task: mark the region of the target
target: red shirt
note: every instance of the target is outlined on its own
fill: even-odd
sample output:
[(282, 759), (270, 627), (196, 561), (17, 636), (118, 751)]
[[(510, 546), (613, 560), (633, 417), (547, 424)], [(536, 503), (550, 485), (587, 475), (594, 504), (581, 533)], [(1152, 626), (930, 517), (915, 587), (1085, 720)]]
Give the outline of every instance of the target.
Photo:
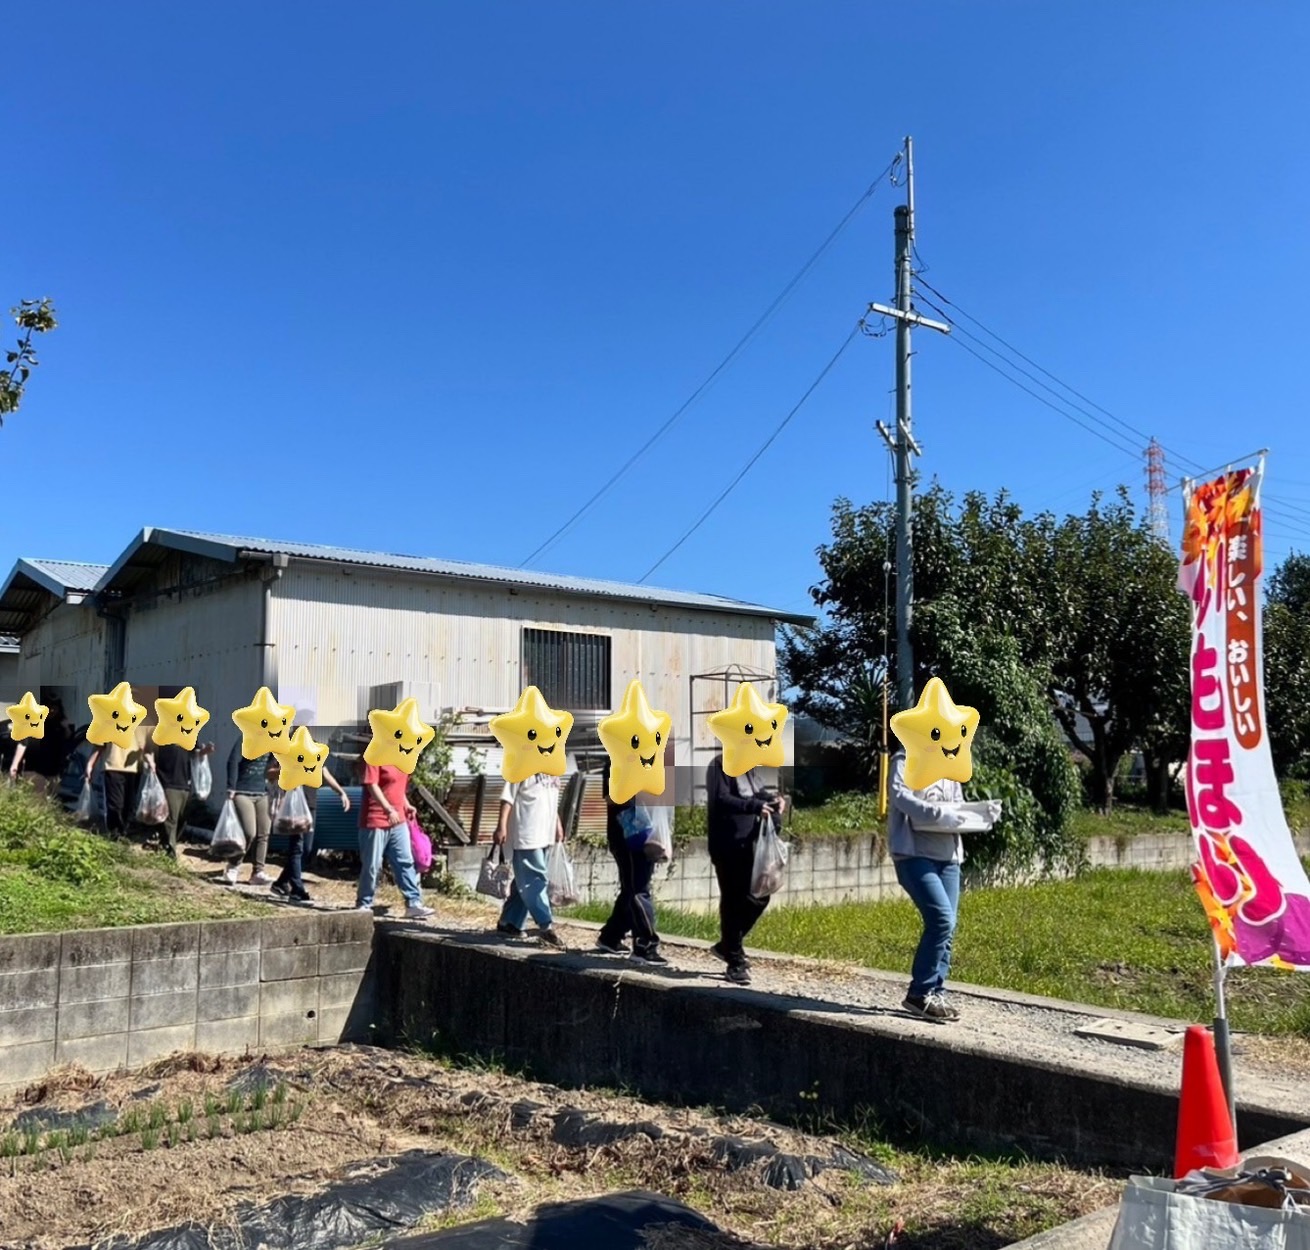
[(409, 777), (403, 770), (392, 766), (378, 766), (366, 765), (363, 776), (363, 798), (360, 815), (360, 827), (366, 829), (388, 829), (393, 823), (381, 804), (377, 802), (369, 787), (373, 785), (379, 786), (385, 799), (404, 822), (407, 802), (406, 794)]

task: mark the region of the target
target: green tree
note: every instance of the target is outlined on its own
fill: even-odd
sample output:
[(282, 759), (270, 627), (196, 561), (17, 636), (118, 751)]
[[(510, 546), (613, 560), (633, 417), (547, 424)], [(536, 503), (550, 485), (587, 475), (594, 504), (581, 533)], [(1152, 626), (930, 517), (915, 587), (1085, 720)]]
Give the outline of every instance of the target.
[(39, 300), (23, 300), (18, 307), (11, 309), (11, 314), (22, 332), (15, 348), (6, 351), (6, 369), (0, 369), (0, 425), (5, 416), (18, 410), (32, 369), (40, 365), (31, 343), (33, 334), (43, 334), (57, 328), (54, 305), (47, 298)]
[(1293, 553), (1284, 562), (1268, 581), (1263, 627), (1265, 708), (1270, 747), (1278, 776), (1310, 782), (1310, 556)]

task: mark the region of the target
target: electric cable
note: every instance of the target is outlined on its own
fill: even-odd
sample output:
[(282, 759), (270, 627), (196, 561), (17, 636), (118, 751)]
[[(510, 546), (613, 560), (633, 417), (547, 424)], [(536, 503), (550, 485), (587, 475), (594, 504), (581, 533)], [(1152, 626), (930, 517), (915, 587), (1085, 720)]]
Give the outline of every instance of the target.
[(878, 175), (779, 294), (721, 361), (691, 394), (619, 468), (558, 528), (540, 544), (518, 567), (524, 568), (554, 545), (653, 447), (711, 386), (764, 327), (873, 196), (879, 187), (893, 172), (903, 157), (898, 153), (882, 172)]

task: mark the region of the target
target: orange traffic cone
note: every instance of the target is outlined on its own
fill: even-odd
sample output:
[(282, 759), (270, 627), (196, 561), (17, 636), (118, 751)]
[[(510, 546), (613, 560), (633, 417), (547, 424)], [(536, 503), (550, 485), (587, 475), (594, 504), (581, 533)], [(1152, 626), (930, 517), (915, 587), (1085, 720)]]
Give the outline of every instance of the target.
[(1211, 1033), (1203, 1026), (1191, 1026), (1186, 1031), (1176, 1147), (1175, 1177), (1180, 1179), (1197, 1168), (1225, 1168), (1233, 1166), (1239, 1161), (1234, 1129), (1222, 1083)]

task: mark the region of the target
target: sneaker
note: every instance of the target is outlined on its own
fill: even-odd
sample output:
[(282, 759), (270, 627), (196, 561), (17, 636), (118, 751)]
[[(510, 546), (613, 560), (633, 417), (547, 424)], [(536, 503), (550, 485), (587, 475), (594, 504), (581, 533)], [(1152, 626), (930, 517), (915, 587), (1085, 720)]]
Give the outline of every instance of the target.
[(249, 879), (248, 884), (258, 886), (271, 884), (273, 879), (261, 870), (253, 873)]
[(223, 870), (219, 879), (225, 885), (233, 886), (237, 884), (238, 876), (238, 867), (234, 867)]
[(630, 954), (629, 948), (622, 943), (609, 944), (598, 940), (595, 945), (594, 949), (596, 953), (606, 955), (617, 956), (621, 956)]
[(710, 953), (715, 957), (725, 963), (731, 965), (736, 962), (748, 969), (752, 966), (749, 958), (743, 954), (735, 961), (724, 952), (720, 943), (717, 943), (710, 947)]
[(282, 881), (275, 881), (270, 888), (270, 892), (281, 897), (289, 897), (292, 892), (290, 885)]
[(669, 960), (656, 949), (643, 952), (634, 952), (632, 956), (632, 962), (652, 966), (669, 966)]
[(525, 931), (506, 924), (498, 924), (496, 927), (496, 934), (510, 938), (522, 938)]
[(552, 927), (540, 931), (537, 936), (541, 944), (556, 950), (563, 951), (567, 950), (567, 946), (556, 930)]
[(435, 915), (434, 909), (418, 904), (407, 906), (404, 915), (406, 919), (425, 919)]
[(941, 1018), (948, 1021), (956, 1021), (960, 1019), (960, 1012), (948, 998), (944, 991), (937, 991), (929, 996), (929, 1000), (937, 1005), (943, 1014)]
[(298, 903), (307, 903), (312, 902), (311, 895), (303, 887), (296, 889), (291, 889), (288, 891), (291, 901)]
[(725, 974), (726, 979), (731, 983), (742, 986), (749, 986), (751, 982), (750, 969), (745, 963), (736, 962), (729, 964)]
[(902, 1004), (903, 1008), (911, 1015), (937, 1023), (945, 1023), (951, 1018), (947, 1014), (947, 1010), (938, 1000), (937, 996), (931, 994), (926, 997), (911, 995), (907, 995)]
[(367, 904), (356, 904), (353, 910), (357, 912), (373, 914), (374, 910), (373, 904), (369, 903)]

